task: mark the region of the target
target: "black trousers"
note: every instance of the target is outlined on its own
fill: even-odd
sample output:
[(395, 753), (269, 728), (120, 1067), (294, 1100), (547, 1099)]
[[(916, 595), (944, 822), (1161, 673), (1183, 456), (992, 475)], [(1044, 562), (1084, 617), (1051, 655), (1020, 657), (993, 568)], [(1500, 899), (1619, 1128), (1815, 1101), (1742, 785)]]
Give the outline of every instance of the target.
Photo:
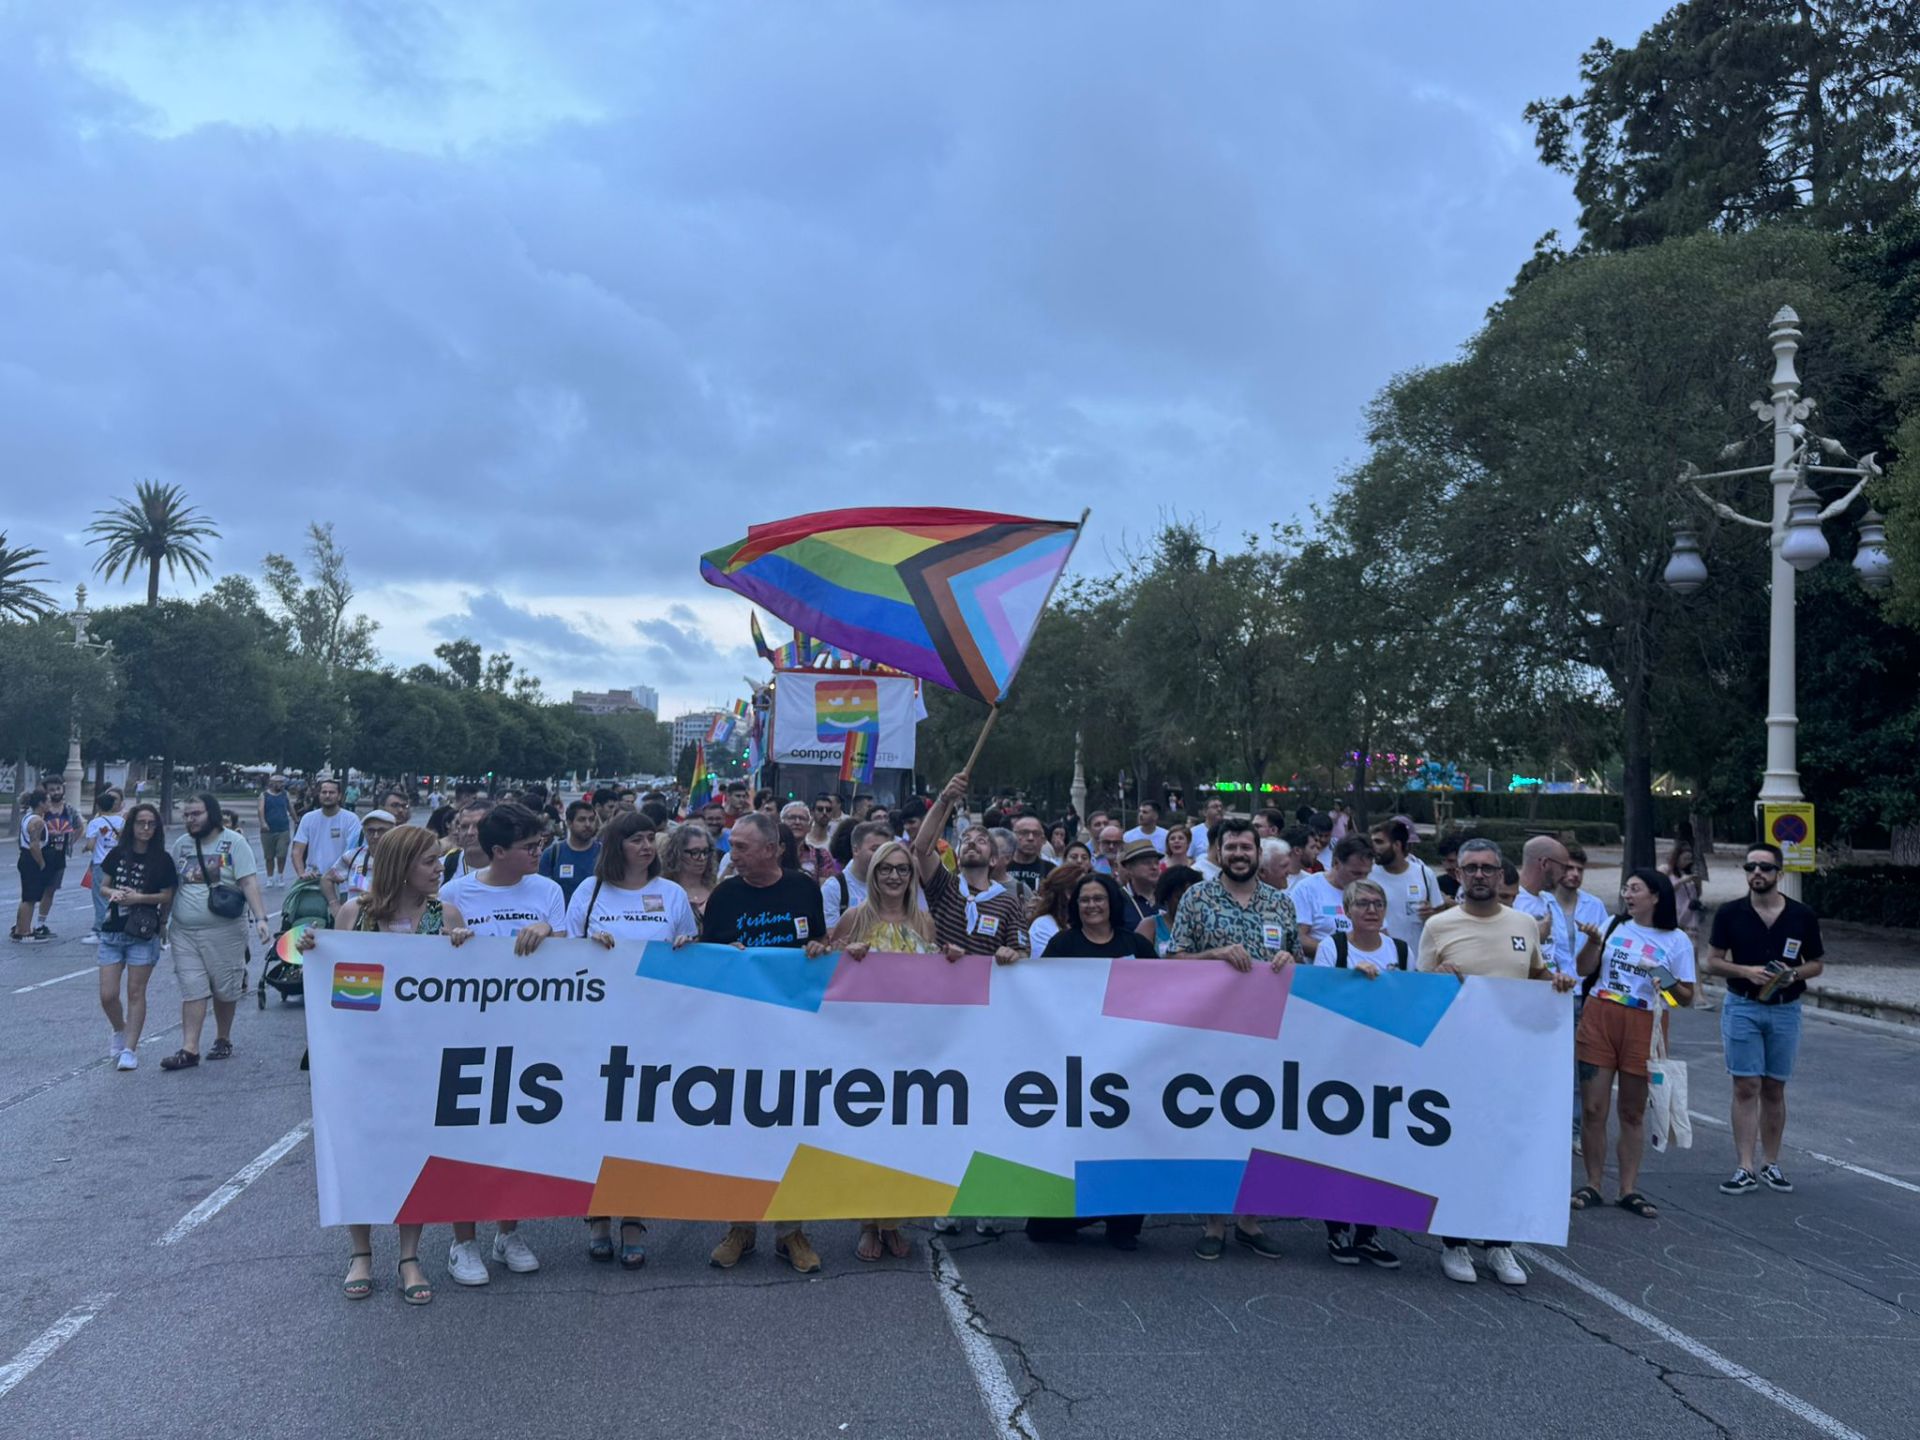
[(1138, 1236), (1144, 1225), (1144, 1215), (1123, 1215), (1103, 1217), (1051, 1217), (1031, 1218), (1025, 1223), (1028, 1237), (1041, 1242), (1070, 1240), (1076, 1238), (1080, 1229), (1096, 1224), (1105, 1224), (1108, 1238)]

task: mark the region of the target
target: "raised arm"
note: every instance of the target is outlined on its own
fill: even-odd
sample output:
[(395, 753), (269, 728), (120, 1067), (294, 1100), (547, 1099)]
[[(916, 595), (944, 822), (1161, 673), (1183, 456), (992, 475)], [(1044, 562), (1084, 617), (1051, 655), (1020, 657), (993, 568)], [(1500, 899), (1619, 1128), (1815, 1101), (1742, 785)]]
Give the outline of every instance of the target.
[(911, 850), (923, 884), (930, 879), (933, 871), (941, 865), (936, 845), (956, 805), (963, 801), (968, 791), (969, 779), (967, 772), (962, 771), (951, 778), (923, 820), (912, 844)]

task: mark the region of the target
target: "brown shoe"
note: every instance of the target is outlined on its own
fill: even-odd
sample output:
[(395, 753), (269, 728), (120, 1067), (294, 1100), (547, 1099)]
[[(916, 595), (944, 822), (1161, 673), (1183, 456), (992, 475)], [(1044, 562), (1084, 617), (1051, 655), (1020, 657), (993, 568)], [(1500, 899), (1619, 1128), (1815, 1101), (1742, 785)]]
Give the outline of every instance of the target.
[(797, 1230), (776, 1240), (776, 1254), (787, 1260), (797, 1273), (806, 1274), (821, 1271), (822, 1262), (804, 1232)]
[(756, 1241), (755, 1228), (748, 1225), (736, 1225), (731, 1227), (723, 1239), (710, 1254), (710, 1264), (719, 1268), (733, 1268), (742, 1257), (754, 1250)]

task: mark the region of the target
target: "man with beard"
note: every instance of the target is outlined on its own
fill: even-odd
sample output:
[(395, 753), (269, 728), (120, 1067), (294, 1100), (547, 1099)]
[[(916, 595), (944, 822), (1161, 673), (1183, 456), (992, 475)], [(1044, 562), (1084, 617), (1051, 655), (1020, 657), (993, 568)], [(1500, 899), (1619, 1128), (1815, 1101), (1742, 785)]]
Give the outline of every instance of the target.
[[(1181, 897), (1172, 926), (1168, 953), (1179, 956), (1222, 960), (1245, 973), (1257, 963), (1268, 963), (1275, 971), (1294, 961), (1300, 950), (1295, 910), (1287, 895), (1259, 879), (1260, 839), (1252, 821), (1231, 816), (1221, 821), (1218, 833), (1222, 874), (1189, 887)], [(1238, 1216), (1234, 1228), (1234, 1240), (1261, 1258), (1280, 1258), (1284, 1252), (1275, 1240), (1263, 1232), (1256, 1216)], [(1194, 1254), (1205, 1260), (1217, 1260), (1224, 1254), (1229, 1216), (1209, 1216)]]
[[(1501, 904), (1500, 887), (1508, 867), (1493, 841), (1469, 838), (1459, 850), (1460, 904), (1428, 920), (1421, 938), (1418, 969), (1453, 975), (1463, 982), (1468, 975), (1547, 980), (1563, 993), (1574, 988), (1575, 975), (1550, 968), (1541, 950), (1541, 928), (1537, 919)], [(1443, 1236), (1442, 1272), (1459, 1283), (1474, 1283), (1477, 1279), (1468, 1240)], [(1487, 1240), (1487, 1263), (1502, 1284), (1525, 1285), (1528, 1277), (1506, 1240)]]
[(936, 939), (941, 948), (954, 943), (970, 954), (991, 954), (1000, 963), (1011, 963), (1027, 951), (1023, 909), (1013, 889), (991, 877), (996, 844), (985, 825), (970, 826), (960, 837), (957, 848), (958, 874), (947, 871), (933, 845), (955, 808), (967, 795), (968, 777), (964, 771), (950, 780), (924, 822), (919, 826), (911, 847), (936, 927)]
[(1818, 918), (1807, 905), (1778, 893), (1783, 853), (1769, 843), (1750, 847), (1743, 862), (1748, 894), (1716, 911), (1709, 943), (1707, 969), (1726, 978), (1727, 992), (1720, 1017), (1726, 1064), (1733, 1081), (1732, 1123), (1737, 1169), (1719, 1188), (1729, 1195), (1751, 1193), (1763, 1182), (1775, 1191), (1789, 1193), (1794, 1189), (1778, 1165), (1786, 1118), (1786, 1084), (1792, 1072), (1801, 1030), (1801, 1000), (1807, 981), (1824, 971), (1824, 950)]

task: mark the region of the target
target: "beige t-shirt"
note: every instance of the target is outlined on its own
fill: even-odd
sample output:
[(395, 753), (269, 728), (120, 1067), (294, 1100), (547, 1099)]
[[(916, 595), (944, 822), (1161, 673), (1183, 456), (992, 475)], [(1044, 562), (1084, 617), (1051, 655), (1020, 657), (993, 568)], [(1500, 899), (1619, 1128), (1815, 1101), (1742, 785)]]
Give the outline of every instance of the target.
[(1536, 919), (1503, 905), (1494, 916), (1478, 918), (1455, 906), (1428, 920), (1421, 935), (1417, 969), (1435, 972), (1443, 961), (1449, 961), (1460, 974), (1527, 979), (1546, 971), (1539, 943), (1539, 925)]

